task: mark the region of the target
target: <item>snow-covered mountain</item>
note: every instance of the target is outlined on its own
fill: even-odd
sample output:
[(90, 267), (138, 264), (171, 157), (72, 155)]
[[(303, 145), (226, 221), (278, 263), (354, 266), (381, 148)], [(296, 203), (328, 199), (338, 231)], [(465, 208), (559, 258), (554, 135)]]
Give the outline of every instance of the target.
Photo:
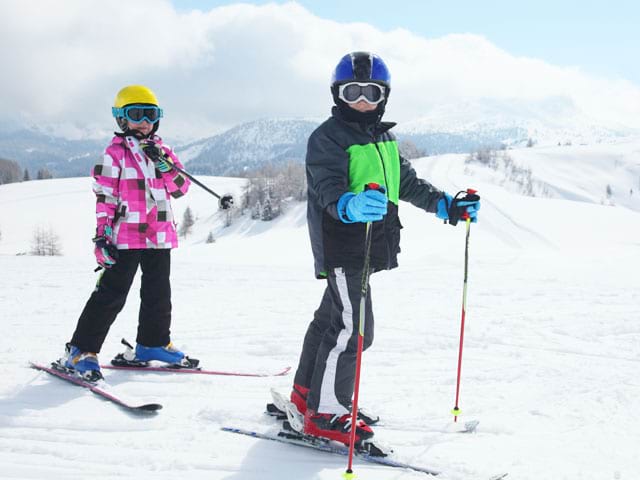
[[(522, 146), (530, 141), (537, 145), (610, 143), (640, 134), (622, 125), (612, 125), (586, 116), (565, 98), (559, 97), (535, 101), (485, 99), (438, 106), (419, 119), (400, 123), (394, 130), (400, 141), (409, 140), (426, 154), (467, 153), (483, 147)], [(182, 160), (193, 173), (211, 175), (235, 175), (270, 164), (303, 161), (308, 137), (323, 119), (277, 118), (266, 118), (238, 125), (214, 136), (182, 145), (166, 140), (175, 147)], [(98, 140), (69, 140), (32, 129), (12, 130), (0, 125), (0, 157), (18, 161), (22, 168), (28, 168), (31, 172), (46, 166), (56, 177), (85, 176), (108, 141), (108, 137)]]
[[(583, 114), (569, 100), (559, 97), (539, 101), (505, 100), (489, 100), (463, 101), (433, 108), (427, 115), (413, 121), (401, 122), (394, 130), (400, 141), (409, 140), (426, 154), (467, 153), (483, 147), (522, 146), (530, 141), (537, 145), (551, 145), (611, 143), (640, 133), (621, 125), (606, 124)], [(308, 137), (323, 119), (277, 118), (266, 118), (238, 125), (214, 136), (182, 145), (173, 143), (169, 137), (165, 139), (175, 147), (182, 160), (193, 173), (211, 175), (235, 175), (270, 164), (303, 161)], [(98, 140), (69, 140), (35, 130), (9, 130), (0, 125), (0, 157), (18, 161), (22, 168), (27, 168), (32, 172), (46, 166), (56, 177), (85, 176), (108, 141), (108, 137)]]
[(261, 119), (234, 127), (220, 134), (177, 148), (177, 153), (193, 172), (212, 175), (229, 175), (238, 174), (246, 170), (252, 170), (271, 163), (276, 164), (290, 161), (301, 162), (304, 158), (308, 137), (320, 122), (304, 119)]
[[(462, 153), (470, 152), (483, 147), (524, 146), (530, 141), (537, 145), (554, 145), (611, 143), (640, 133), (621, 125), (610, 125), (588, 117), (580, 112), (572, 103), (563, 98), (549, 98), (538, 102), (510, 100), (488, 100), (458, 103), (435, 108), (426, 116), (416, 120), (400, 123), (394, 130), (400, 141), (409, 140), (427, 154)], [(297, 119), (264, 119), (240, 125), (212, 137), (178, 148), (178, 151), (194, 173), (225, 175), (237, 173), (269, 163), (278, 163), (288, 161), (303, 161), (308, 137), (321, 120)]]
[[(378, 439), (392, 446), (398, 459), (443, 471), (442, 480), (478, 480), (503, 471), (520, 480), (629, 479), (637, 477), (640, 418), (628, 413), (640, 410), (640, 328), (638, 324), (639, 204), (624, 204), (623, 196), (637, 199), (639, 140), (614, 145), (510, 149), (513, 162), (532, 169), (532, 176), (547, 185), (553, 196), (542, 198), (521, 195), (515, 183), (493, 167), (465, 163), (466, 154), (427, 157), (413, 162), (418, 174), (449, 192), (475, 186), (483, 197), (478, 223), (471, 226), (466, 325), (460, 403), (463, 419), (480, 419), (475, 435), (452, 433), (450, 412), (454, 401), (464, 257), (464, 226), (452, 227), (403, 202), (399, 211), (404, 224), (400, 268), (371, 277), (376, 327), (375, 343), (363, 356), (360, 402), (383, 417), (383, 425), (374, 428)], [(154, 416), (133, 416), (81, 389), (28, 369), (28, 360), (47, 362), (59, 356), (96, 281), (91, 240), (94, 227), (94, 199), (88, 177), (0, 185), (0, 318), (4, 328), (0, 350), (4, 362), (0, 385), (0, 462), (3, 478), (81, 479), (114, 479), (119, 478), (261, 480), (281, 479), (336, 480), (346, 470), (345, 458), (221, 432), (222, 425), (270, 432), (278, 427), (262, 413), (272, 387), (288, 393), (293, 376), (272, 378), (213, 377), (106, 371), (106, 379), (118, 394), (163, 403), (164, 409)], [(196, 218), (193, 232), (172, 255), (173, 341), (208, 369), (270, 372), (297, 362), (305, 330), (322, 295), (324, 283), (314, 279), (303, 202), (270, 223), (241, 218), (226, 229), (215, 199), (195, 185), (186, 197), (173, 202), (178, 220), (188, 205)], [(135, 340), (139, 282), (137, 278), (126, 306), (116, 320), (99, 355), (104, 364), (121, 349), (120, 337)], [(27, 250), (36, 225), (49, 225), (59, 235), (63, 257), (16, 255)], [(359, 478), (371, 480), (419, 480), (425, 475), (356, 462), (353, 467)], [(214, 190), (240, 192), (242, 179), (211, 177), (201, 179)], [(605, 182), (612, 184), (613, 202), (600, 202)], [(204, 242), (212, 230), (217, 241)]]
[(501, 100), (489, 99), (459, 102), (435, 107), (426, 115), (418, 119), (400, 124), (396, 129), (397, 135), (410, 139), (419, 147), (431, 154), (458, 152), (468, 152), (481, 147), (497, 147), (501, 145), (524, 145), (531, 139), (533, 143), (540, 145), (609, 143), (640, 133), (623, 125), (614, 125), (589, 117), (583, 113), (568, 99), (561, 97), (553, 97), (538, 101), (528, 101), (516, 99)]
[(0, 129), (0, 157), (16, 161), (24, 169), (29, 169), (31, 178), (35, 178), (38, 169), (46, 168), (55, 177), (63, 177), (86, 176), (103, 151), (107, 140), (72, 140), (31, 129)]

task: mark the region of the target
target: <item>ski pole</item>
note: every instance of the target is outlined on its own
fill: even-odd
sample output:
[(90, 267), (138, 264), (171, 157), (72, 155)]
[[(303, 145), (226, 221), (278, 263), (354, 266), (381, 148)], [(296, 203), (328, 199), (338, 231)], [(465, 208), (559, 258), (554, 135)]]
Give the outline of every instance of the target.
[[(461, 412), (459, 408), (459, 399), (461, 375), (462, 358), (466, 309), (467, 284), (468, 278), (468, 265), (469, 243), (471, 218), (465, 210), (461, 217), (465, 221), (466, 225), (465, 252), (463, 292), (459, 348), (458, 359), (455, 405), (451, 412), (454, 416), (454, 422), (457, 422), (457, 418)], [(471, 197), (470, 199), (476, 199), (478, 198), (475, 190), (469, 189), (467, 191), (458, 192), (454, 198), (453, 204), (460, 194), (464, 193), (469, 196), (476, 195), (477, 198)]]
[(215, 197), (219, 199), (219, 205), (221, 209), (226, 209), (230, 208), (233, 204), (233, 196), (228, 194), (221, 196), (202, 183), (198, 180), (192, 175), (181, 168), (174, 164), (170, 164), (172, 168), (188, 178), (194, 183), (202, 188), (209, 193)]
[[(355, 442), (356, 432), (360, 377), (365, 327), (365, 318), (366, 300), (368, 292), (368, 287), (370, 275), (370, 252), (372, 240), (372, 221), (366, 222), (365, 233), (365, 248), (364, 263), (362, 275), (358, 333), (354, 394), (352, 405), (351, 420), (351, 426), (347, 469), (343, 476), (346, 480), (350, 480), (356, 478), (352, 468), (355, 446)], [(384, 188), (375, 183), (370, 183), (365, 186), (365, 190), (374, 189), (384, 192)]]
[[(199, 186), (219, 200), (219, 205), (221, 209), (229, 209), (233, 204), (233, 196), (228, 194), (221, 196), (217, 193), (202, 183), (189, 173), (176, 165), (171, 161), (165, 161), (170, 167), (190, 179), (194, 183)], [(142, 148), (145, 154), (155, 163), (163, 159), (164, 152), (152, 141), (143, 143)]]

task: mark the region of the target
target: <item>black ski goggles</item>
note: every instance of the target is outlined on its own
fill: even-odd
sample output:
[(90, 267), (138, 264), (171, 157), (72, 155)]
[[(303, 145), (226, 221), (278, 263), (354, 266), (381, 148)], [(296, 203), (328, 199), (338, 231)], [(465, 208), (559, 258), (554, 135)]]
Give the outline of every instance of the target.
[(369, 83), (351, 82), (340, 85), (338, 89), (338, 98), (347, 103), (356, 103), (362, 100), (370, 104), (377, 105), (385, 99), (385, 89), (382, 85), (375, 83)]
[(112, 111), (114, 118), (123, 117), (127, 120), (135, 123), (139, 123), (145, 120), (150, 123), (153, 124), (159, 121), (159, 119), (163, 117), (163, 113), (162, 109), (156, 106), (144, 105), (131, 105), (121, 108), (112, 107)]

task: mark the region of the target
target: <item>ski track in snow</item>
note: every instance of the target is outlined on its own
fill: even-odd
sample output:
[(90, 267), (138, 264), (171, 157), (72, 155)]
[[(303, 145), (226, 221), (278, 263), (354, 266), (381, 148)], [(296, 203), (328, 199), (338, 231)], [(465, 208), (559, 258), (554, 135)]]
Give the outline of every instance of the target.
[[(521, 197), (476, 177), (464, 177), (463, 156), (428, 157), (414, 163), (419, 174), (452, 193), (469, 185), (484, 195), (479, 223), (471, 226), (467, 319), (459, 420), (480, 419), (476, 434), (455, 433), (450, 411), (454, 402), (463, 274), (464, 225), (453, 228), (402, 203), (403, 239), (399, 270), (374, 274), (371, 281), (376, 325), (376, 339), (363, 360), (361, 403), (384, 418), (375, 436), (395, 448), (400, 460), (441, 470), (443, 480), (476, 480), (507, 471), (514, 480), (637, 479), (640, 433), (640, 349), (639, 212), (570, 200)], [(335, 480), (345, 471), (345, 458), (220, 432), (221, 425), (265, 431), (276, 428), (273, 420), (262, 414), (271, 386), (288, 393), (293, 377), (253, 378), (104, 371), (114, 391), (142, 401), (157, 401), (165, 407), (155, 415), (132, 415), (89, 392), (28, 368), (28, 360), (47, 362), (60, 356), (96, 280), (90, 248), (93, 198), (82, 190), (88, 179), (66, 179), (0, 186), (0, 273), (0, 298), (3, 332), (0, 349), (5, 365), (0, 387), (0, 476), (11, 479), (158, 478), (249, 480), (285, 478)], [(172, 339), (209, 369), (268, 372), (296, 365), (306, 327), (320, 299), (325, 284), (314, 279), (302, 203), (270, 224), (241, 219), (223, 232), (215, 201), (195, 186), (187, 197), (173, 203), (178, 220), (189, 205), (198, 219), (193, 234), (173, 254), (172, 280), (174, 313)], [(120, 351), (120, 337), (136, 340), (139, 277), (100, 354), (103, 363)], [(34, 221), (51, 221), (58, 229), (65, 257), (14, 256), (28, 248)], [(355, 471), (361, 479), (407, 480), (429, 478), (422, 474), (355, 462)], [(206, 183), (216, 190), (240, 191), (240, 180), (208, 178)], [(575, 183), (588, 184), (586, 175), (575, 169)], [(204, 244), (208, 231), (216, 231), (216, 243)], [(64, 201), (38, 204), (33, 197)]]

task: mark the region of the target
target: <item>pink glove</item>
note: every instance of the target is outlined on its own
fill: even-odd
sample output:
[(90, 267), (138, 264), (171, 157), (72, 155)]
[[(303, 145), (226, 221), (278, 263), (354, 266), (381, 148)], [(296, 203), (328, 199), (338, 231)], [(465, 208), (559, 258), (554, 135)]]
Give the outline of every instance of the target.
[(112, 244), (110, 239), (112, 231), (111, 227), (106, 226), (102, 228), (100, 227), (97, 228), (98, 236), (92, 239), (95, 245), (94, 253), (97, 263), (104, 268), (111, 268), (117, 262), (118, 256), (118, 248)]

